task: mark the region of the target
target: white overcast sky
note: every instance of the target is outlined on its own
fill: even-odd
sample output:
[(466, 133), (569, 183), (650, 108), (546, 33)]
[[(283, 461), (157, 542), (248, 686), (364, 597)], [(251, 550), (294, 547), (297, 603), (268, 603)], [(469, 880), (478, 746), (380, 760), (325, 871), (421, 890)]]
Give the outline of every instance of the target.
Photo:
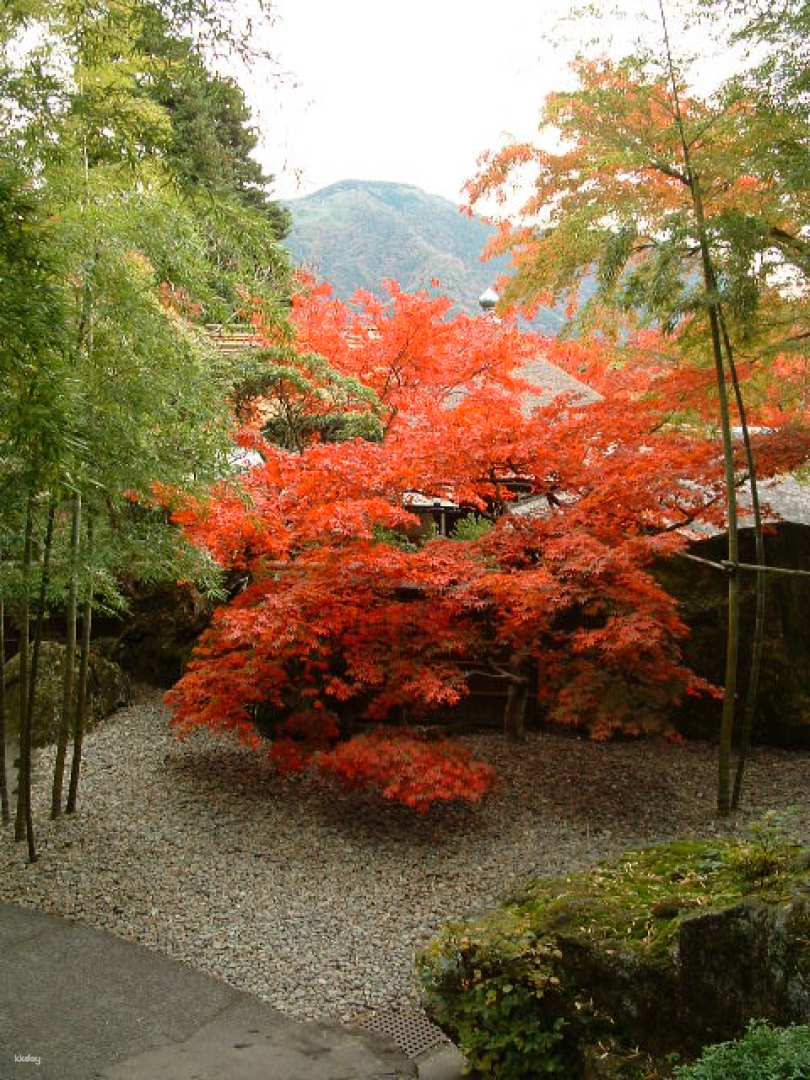
[[(281, 198), (297, 197), (344, 178), (381, 179), (414, 184), (458, 202), (464, 181), (473, 175), (479, 152), (501, 146), (509, 137), (530, 138), (535, 134), (539, 107), (547, 92), (569, 85), (568, 62), (574, 51), (570, 31), (567, 44), (558, 19), (569, 11), (570, 0), (352, 0), (275, 0), (276, 21), (266, 38), (280, 73), (270, 79), (267, 68), (241, 76), (263, 136), (258, 154), (267, 171), (276, 175), (275, 193)], [(629, 41), (639, 27), (638, 11), (656, 16), (657, 0), (626, 0), (625, 15), (602, 23), (596, 35), (612, 32)]]
[(473, 174), (478, 153), (501, 144), (507, 136), (530, 137), (535, 129), (539, 105), (545, 93), (558, 86), (567, 66), (540, 38), (564, 0), (496, 0), (409, 0), (397, 3), (375, 0), (276, 0), (277, 21), (268, 40), (283, 75), (276, 83), (252, 77), (248, 88), (264, 138), (259, 157), (276, 178), (275, 192), (282, 198), (302, 195), (344, 178), (379, 179), (410, 183), (459, 202), (461, 185)]

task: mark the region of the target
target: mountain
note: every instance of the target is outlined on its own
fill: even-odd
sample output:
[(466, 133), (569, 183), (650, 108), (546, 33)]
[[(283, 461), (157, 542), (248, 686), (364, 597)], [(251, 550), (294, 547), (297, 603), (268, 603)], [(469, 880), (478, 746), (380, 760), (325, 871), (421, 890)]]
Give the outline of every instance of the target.
[[(481, 220), (464, 215), (455, 203), (410, 185), (379, 181), (341, 180), (306, 197), (286, 202), (292, 216), (292, 229), (283, 242), (294, 262), (332, 285), (338, 298), (348, 300), (358, 288), (380, 294), (383, 280), (395, 278), (405, 291), (430, 290), (433, 278), (441, 282), (438, 291), (452, 299), (466, 313), (479, 313), (478, 297), (500, 276), (508, 271), (508, 259), (501, 258), (482, 264), (480, 256), (493, 230)], [(544, 311), (534, 325), (540, 332), (557, 333), (564, 319), (554, 311)]]

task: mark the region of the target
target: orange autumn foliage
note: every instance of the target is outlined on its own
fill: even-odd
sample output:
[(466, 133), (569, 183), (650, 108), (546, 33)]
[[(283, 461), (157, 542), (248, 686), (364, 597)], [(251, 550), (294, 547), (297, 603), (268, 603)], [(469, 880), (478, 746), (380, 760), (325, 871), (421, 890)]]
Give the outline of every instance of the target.
[[(536, 671), (540, 701), (553, 721), (586, 728), (595, 737), (667, 729), (666, 714), (684, 694), (712, 691), (682, 665), (679, 644), (686, 631), (673, 602), (649, 573), (652, 563), (683, 548), (691, 520), (721, 523), (722, 464), (715, 445), (699, 427), (681, 428), (667, 421), (679, 408), (679, 371), (664, 360), (622, 369), (602, 347), (554, 344), (484, 318), (449, 318), (446, 302), (392, 288), (389, 306), (361, 296), (358, 311), (316, 291), (297, 300), (294, 315), (301, 350), (318, 350), (336, 369), (373, 388), (385, 412), (383, 441), (312, 442), (297, 454), (269, 444), (254, 430), (248, 440), (262, 460), (204, 503), (186, 503), (173, 518), (225, 568), (246, 576), (246, 587), (216, 613), (182, 679), (167, 696), (178, 735), (203, 727), (234, 734), (259, 749), (258, 722), (271, 738), (270, 755), (280, 769), (292, 772), (313, 764), (351, 784), (369, 785), (421, 813), (438, 801), (477, 801), (493, 781), (491, 771), (446, 742), (422, 741), (385, 731), (349, 737), (357, 721), (374, 724), (439, 715), (467, 695), (476, 669), (513, 681)], [(542, 352), (599, 386), (603, 400), (581, 408), (561, 397), (526, 416), (519, 365)], [(426, 535), (408, 500), (414, 494), (447, 500), (491, 520), (491, 530), (469, 541)], [(772, 473), (808, 456), (807, 433), (785, 426), (760, 436), (761, 459)], [(532, 515), (508, 514), (517, 478), (536, 502)]]
[(372, 787), (378, 790), (384, 799), (401, 804), (423, 815), (436, 803), (461, 801), (471, 803), (479, 801), (490, 789), (494, 780), (494, 771), (485, 763), (473, 761), (469, 752), (450, 740), (430, 741), (415, 738), (399, 731), (378, 729), (367, 736), (363, 735), (337, 745), (331, 752), (317, 756), (317, 766), (322, 773), (334, 775), (350, 786)]

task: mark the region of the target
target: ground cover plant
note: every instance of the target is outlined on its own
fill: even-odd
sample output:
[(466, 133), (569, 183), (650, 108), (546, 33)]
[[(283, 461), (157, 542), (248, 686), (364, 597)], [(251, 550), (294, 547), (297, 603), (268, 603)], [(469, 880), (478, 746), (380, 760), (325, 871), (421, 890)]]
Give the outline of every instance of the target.
[(810, 1074), (810, 1027), (798, 1025), (785, 1028), (776, 1028), (763, 1021), (752, 1021), (744, 1036), (738, 1040), (707, 1048), (695, 1064), (675, 1069), (676, 1080), (800, 1080)]

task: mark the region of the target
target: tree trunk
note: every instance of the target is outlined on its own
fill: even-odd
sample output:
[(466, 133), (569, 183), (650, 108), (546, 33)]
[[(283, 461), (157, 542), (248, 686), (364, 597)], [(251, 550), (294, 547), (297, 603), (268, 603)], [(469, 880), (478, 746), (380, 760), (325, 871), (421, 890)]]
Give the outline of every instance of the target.
[(717, 808), (719, 815), (724, 816), (730, 812), (730, 769), (736, 707), (740, 624), (740, 581), (737, 566), (739, 559), (739, 541), (736, 496), (736, 485), (728, 397), (720, 338), (717, 298), (717, 285), (709, 253), (699, 187), (695, 182), (693, 193), (698, 224), (705, 285), (709, 300), (709, 317), (720, 408), (725, 470), (728, 527), (728, 560), (731, 565), (728, 582), (726, 662), (723, 707), (719, 742)]
[[(766, 574), (760, 571), (756, 574), (755, 589), (755, 622), (748, 682), (744, 708), (731, 806), (733, 810), (738, 810), (756, 712), (762, 658), (764, 647), (766, 592)], [(745, 405), (739, 381), (732, 347), (723, 316), (721, 311), (720, 322), (726, 354), (740, 420), (749, 476), (749, 482), (754, 520), (756, 559), (758, 567), (765, 568), (766, 562), (761, 510), (757, 482), (757, 475)]]
[(10, 824), (10, 808), (7, 778), (6, 745), (6, 690), (5, 667), (5, 609), (3, 597), (0, 593), (0, 812), (2, 816), (2, 825)]
[(15, 829), (15, 841), (27, 840), (30, 863), (36, 861), (36, 853), (31, 802), (31, 773), (32, 737), (28, 699), (30, 691), (29, 682), (30, 587), (32, 556), (33, 497), (30, 493), (27, 499), (22, 567), (22, 591), (19, 624), (19, 714), (20, 720), (18, 790), (17, 795), (17, 813)]
[(66, 615), (67, 626), (65, 660), (63, 679), (62, 707), (57, 742), (57, 751), (53, 777), (51, 817), (55, 819), (62, 813), (62, 794), (67, 747), (70, 731), (71, 710), (73, 705), (77, 622), (78, 562), (80, 543), (81, 497), (78, 493), (73, 497), (72, 508), (70, 562), (70, 574)]
[(529, 695), (530, 680), (525, 668), (525, 662), (519, 659), (513, 659), (509, 665), (511, 677), (507, 691), (507, 697), (504, 716), (504, 729), (507, 736), (512, 740), (521, 741), (525, 738), (526, 713)]
[[(66, 813), (73, 814), (76, 810), (82, 754), (84, 729), (86, 721), (88, 701), (88, 679), (92, 621), (93, 583), (92, 570), (90, 570), (87, 586), (87, 591), (82, 611), (82, 630), (78, 686), (78, 694), (74, 732), (73, 750)], [(93, 549), (93, 519), (88, 517), (87, 536), (87, 559), (91, 560)]]
[(39, 664), (47, 598), (47, 592), (50, 576), (50, 565), (55, 514), (55, 502), (51, 500), (49, 509), (44, 542), (40, 586), (34, 635), (27, 699), (28, 722), (33, 733), (33, 716), (35, 703)]
[(739, 641), (740, 586), (738, 569), (739, 551), (735, 472), (728, 395), (721, 338), (719, 292), (708, 239), (699, 177), (694, 168), (682, 114), (663, 1), (658, 0), (674, 106), (675, 120), (681, 144), (687, 184), (694, 212), (700, 253), (719, 403), (725, 477), (728, 530), (728, 561), (731, 565), (728, 584), (726, 659), (724, 694), (719, 743), (717, 808), (719, 815), (726, 816), (730, 810), (730, 767), (736, 706)]
[[(29, 787), (27, 797), (29, 811), (30, 807), (30, 745), (33, 741), (33, 721), (36, 698), (37, 681), (47, 599), (47, 592), (50, 576), (50, 566), (56, 505), (52, 497), (49, 506), (43, 549), (39, 594), (31, 660), (27, 683), (25, 726), (29, 734)], [(32, 841), (29, 838), (29, 854)], [(30, 861), (35, 861), (35, 854)], [(21, 716), (21, 726), (23, 721)]]
[[(766, 593), (767, 582), (765, 573), (757, 573), (756, 578), (755, 623), (748, 683), (739, 744), (738, 757), (731, 804), (733, 811), (739, 808), (746, 765), (749, 753), (757, 705), (762, 658), (764, 650)], [(760, 525), (757, 531), (756, 541), (757, 551), (757, 565), (765, 567), (764, 541)]]

